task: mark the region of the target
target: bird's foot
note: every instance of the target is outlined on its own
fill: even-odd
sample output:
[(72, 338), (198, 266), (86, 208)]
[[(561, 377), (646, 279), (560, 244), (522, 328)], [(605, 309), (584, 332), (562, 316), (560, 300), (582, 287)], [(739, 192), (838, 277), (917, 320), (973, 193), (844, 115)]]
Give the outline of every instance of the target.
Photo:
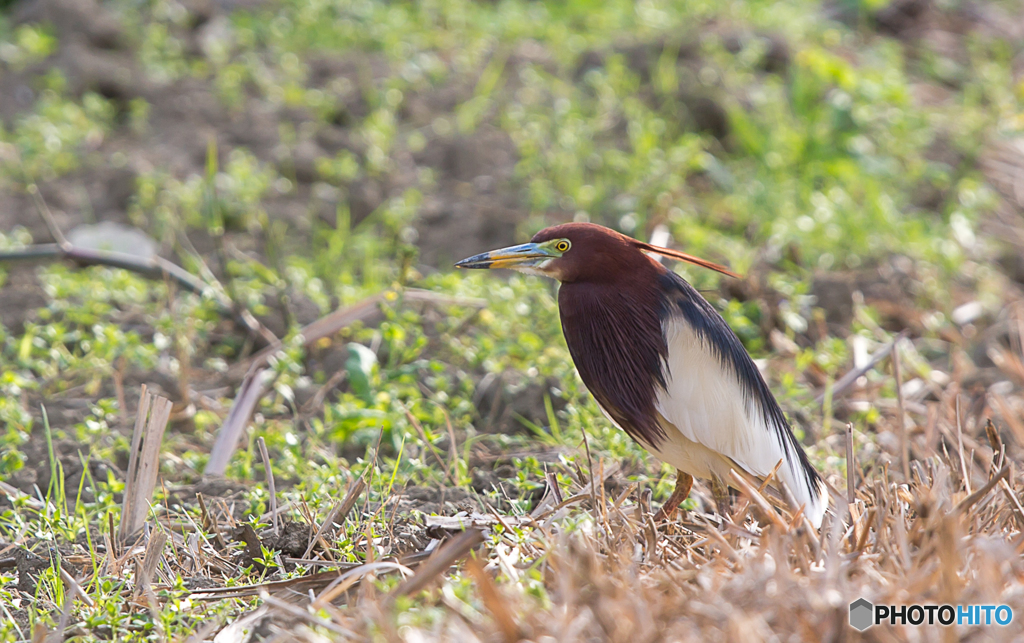
[(690, 475), (681, 471), (677, 470), (676, 486), (671, 496), (662, 506), (654, 516), (654, 522), (659, 523), (672, 517), (679, 506), (688, 496), (692, 487), (693, 479)]

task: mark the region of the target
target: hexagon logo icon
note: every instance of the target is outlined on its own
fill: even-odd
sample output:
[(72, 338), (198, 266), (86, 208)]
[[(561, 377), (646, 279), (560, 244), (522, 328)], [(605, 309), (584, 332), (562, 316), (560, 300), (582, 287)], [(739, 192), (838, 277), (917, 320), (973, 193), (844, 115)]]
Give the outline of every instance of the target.
[(873, 624), (873, 604), (865, 599), (861, 598), (849, 604), (849, 621), (851, 626), (859, 631), (864, 631)]

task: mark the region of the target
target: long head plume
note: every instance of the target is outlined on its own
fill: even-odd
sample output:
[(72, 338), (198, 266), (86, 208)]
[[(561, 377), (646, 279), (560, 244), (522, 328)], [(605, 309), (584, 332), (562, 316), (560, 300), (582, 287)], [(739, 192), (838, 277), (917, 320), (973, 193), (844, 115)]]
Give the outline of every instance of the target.
[(662, 256), (710, 269), (725, 275), (735, 278), (740, 279), (740, 275), (731, 271), (726, 267), (692, 255), (678, 251), (662, 247), (652, 245), (638, 241), (634, 241), (641, 250), (658, 254)]

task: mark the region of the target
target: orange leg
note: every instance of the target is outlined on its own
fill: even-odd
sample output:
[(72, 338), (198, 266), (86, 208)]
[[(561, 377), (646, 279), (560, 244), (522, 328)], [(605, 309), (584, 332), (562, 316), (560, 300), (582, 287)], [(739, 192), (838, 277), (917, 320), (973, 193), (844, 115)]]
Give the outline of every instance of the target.
[(677, 476), (675, 488), (671, 496), (662, 506), (654, 516), (654, 520), (656, 523), (670, 518), (675, 512), (678, 507), (688, 496), (691, 490), (694, 477), (677, 469)]

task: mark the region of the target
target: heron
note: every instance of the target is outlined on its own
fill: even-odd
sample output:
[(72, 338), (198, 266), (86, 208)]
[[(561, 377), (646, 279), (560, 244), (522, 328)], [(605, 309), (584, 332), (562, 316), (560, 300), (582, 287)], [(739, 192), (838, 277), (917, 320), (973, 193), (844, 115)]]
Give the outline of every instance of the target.
[(782, 481), (815, 528), (819, 528), (829, 500), (827, 487), (793, 433), (783, 411), (745, 347), (715, 308), (688, 282), (651, 255), (659, 255), (738, 277), (724, 266), (678, 251), (651, 245), (594, 223), (572, 222), (544, 228), (527, 243), (481, 253), (455, 263), (463, 269), (509, 268), (527, 274), (553, 278), (560, 283), (557, 298), (561, 325), (570, 355), (582, 380), (606, 416), (648, 452), (677, 469), (675, 489), (656, 515), (658, 520), (671, 516), (691, 491), (694, 477), (709, 480), (721, 515), (734, 470), (762, 480)]

